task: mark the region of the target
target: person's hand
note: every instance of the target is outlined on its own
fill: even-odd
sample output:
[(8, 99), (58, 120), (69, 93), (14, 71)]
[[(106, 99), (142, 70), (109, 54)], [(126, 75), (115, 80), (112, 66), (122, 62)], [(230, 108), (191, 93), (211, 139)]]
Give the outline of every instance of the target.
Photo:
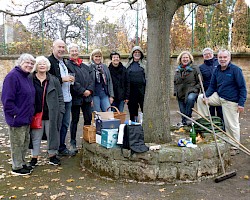
[(85, 90), (83, 94), (86, 98), (87, 97), (92, 93), (88, 90)]
[(74, 77), (69, 75), (67, 76), (62, 77), (62, 81), (65, 82), (74, 82)]
[(112, 104), (114, 100), (113, 97), (109, 97), (110, 104)]
[(238, 112), (240, 113), (244, 112), (244, 107), (240, 106), (238, 106)]
[(202, 99), (204, 104), (207, 105), (205, 104), (209, 104), (209, 99), (208, 98), (204, 98)]

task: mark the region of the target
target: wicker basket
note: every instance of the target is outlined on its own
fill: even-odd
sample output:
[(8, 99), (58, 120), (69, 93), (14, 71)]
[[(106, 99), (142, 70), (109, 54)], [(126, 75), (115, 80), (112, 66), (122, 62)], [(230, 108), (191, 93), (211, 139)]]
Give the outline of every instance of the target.
[(114, 118), (116, 119), (120, 119), (122, 125), (125, 121), (126, 119), (126, 113), (124, 112), (120, 112), (117, 107), (113, 106), (109, 106), (111, 107), (108, 107), (107, 112), (108, 110), (108, 109), (113, 108), (117, 111), (115, 112), (114, 113)]
[(96, 143), (96, 128), (94, 126), (90, 125), (85, 125), (83, 128), (83, 139), (89, 143)]

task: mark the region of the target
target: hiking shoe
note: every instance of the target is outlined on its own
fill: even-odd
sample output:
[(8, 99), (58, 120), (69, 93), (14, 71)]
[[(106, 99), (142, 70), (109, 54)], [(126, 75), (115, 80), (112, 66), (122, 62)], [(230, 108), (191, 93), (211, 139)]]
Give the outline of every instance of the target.
[(76, 154), (76, 152), (75, 151), (71, 151), (66, 148), (67, 149), (62, 150), (64, 151), (59, 152), (59, 154), (57, 155), (62, 156), (75, 156)]
[(36, 168), (35, 167), (37, 164), (37, 158), (32, 158), (30, 162), (29, 163), (32, 168)]
[(238, 149), (231, 149), (230, 151), (230, 155), (233, 156), (234, 156), (240, 153)]
[(54, 156), (50, 157), (50, 160), (48, 164), (50, 164), (56, 166), (61, 165), (60, 159), (57, 158), (55, 154)]
[(23, 168), (22, 169), (14, 170), (12, 169), (11, 173), (15, 175), (20, 175), (20, 176), (24, 175), (28, 175), (31, 174), (31, 171), (27, 169)]
[(179, 128), (183, 127), (185, 125), (181, 122), (180, 122), (176, 124), (176, 127)]
[(33, 171), (33, 167), (31, 166), (23, 165), (23, 169), (26, 169), (31, 171), (32, 172)]
[(77, 153), (78, 153), (78, 149), (77, 149), (76, 145), (71, 145), (70, 150), (71, 151)]

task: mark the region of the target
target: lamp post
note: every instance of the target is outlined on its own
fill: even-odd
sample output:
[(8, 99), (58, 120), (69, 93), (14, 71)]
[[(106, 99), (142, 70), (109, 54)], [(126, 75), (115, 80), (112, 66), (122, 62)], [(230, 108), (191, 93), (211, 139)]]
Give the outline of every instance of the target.
[(137, 47), (139, 45), (138, 42), (139, 44), (138, 37), (138, 27), (139, 13), (139, 4), (137, 1), (137, 9), (136, 22), (136, 43)]
[[(44, 56), (44, 9), (42, 12), (41, 24), (42, 22), (41, 26), (42, 30), (42, 53)], [(43, 0), (44, 4), (45, 7), (45, 0)]]
[(86, 53), (88, 53), (88, 44), (89, 40), (88, 42), (89, 38), (89, 34), (87, 33), (89, 33), (88, 28), (89, 30), (88, 23), (91, 18), (90, 14), (89, 13), (89, 7), (87, 7), (86, 22)]
[(194, 6), (192, 2), (192, 53), (194, 50)]

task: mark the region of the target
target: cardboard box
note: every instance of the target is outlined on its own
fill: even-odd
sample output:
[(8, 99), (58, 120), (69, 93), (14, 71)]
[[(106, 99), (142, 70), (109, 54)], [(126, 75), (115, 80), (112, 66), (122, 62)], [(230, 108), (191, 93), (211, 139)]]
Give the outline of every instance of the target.
[(102, 129), (101, 132), (102, 133), (101, 138), (101, 145), (105, 147), (106, 148), (113, 148), (118, 147), (117, 145), (118, 133), (118, 129)]

